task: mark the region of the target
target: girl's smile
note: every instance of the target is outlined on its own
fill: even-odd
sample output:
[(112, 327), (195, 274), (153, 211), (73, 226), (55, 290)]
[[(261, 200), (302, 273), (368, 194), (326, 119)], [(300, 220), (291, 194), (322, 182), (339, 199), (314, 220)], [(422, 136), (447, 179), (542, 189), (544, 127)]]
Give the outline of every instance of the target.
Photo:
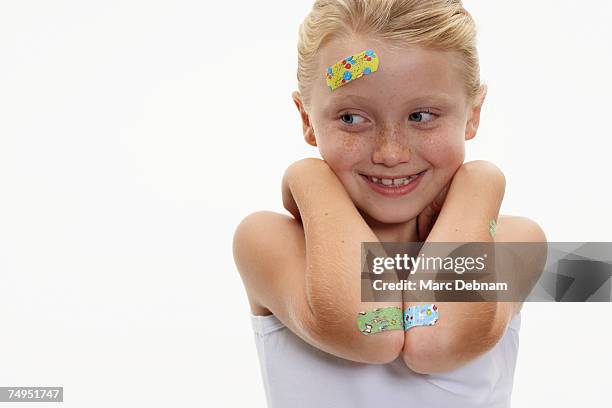
[(394, 198), (402, 196), (409, 193), (417, 188), (422, 178), (425, 176), (426, 170), (424, 170), (415, 174), (406, 176), (372, 176), (361, 174), (360, 175), (368, 186), (370, 188), (374, 191), (382, 195), (382, 196)]

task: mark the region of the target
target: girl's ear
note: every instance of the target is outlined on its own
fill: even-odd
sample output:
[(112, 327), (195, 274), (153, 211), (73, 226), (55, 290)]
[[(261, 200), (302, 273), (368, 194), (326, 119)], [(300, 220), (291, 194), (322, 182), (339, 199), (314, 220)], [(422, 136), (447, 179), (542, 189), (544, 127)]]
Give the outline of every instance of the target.
[(305, 140), (309, 145), (313, 146), (317, 146), (314, 130), (310, 121), (309, 115), (306, 111), (302, 102), (300, 93), (297, 91), (292, 92), (292, 98), (299, 112), (302, 121), (303, 131), (303, 135)]
[(482, 84), (480, 88), (480, 92), (477, 96), (475, 101), (468, 113), (468, 118), (465, 131), (465, 140), (469, 140), (475, 137), (477, 131), (479, 126), (481, 109), (483, 105), (488, 89), (487, 84)]

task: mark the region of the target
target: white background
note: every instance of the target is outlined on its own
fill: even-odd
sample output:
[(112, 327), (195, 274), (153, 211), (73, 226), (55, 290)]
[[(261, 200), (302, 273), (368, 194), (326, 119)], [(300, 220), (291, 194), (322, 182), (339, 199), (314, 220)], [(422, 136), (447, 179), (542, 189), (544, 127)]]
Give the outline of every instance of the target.
[[(232, 260), (231, 242), (234, 229), (244, 216), (259, 209), (283, 212), (279, 185), (286, 166), (302, 157), (319, 155), (301, 137), (301, 124), (289, 94), (295, 89), (297, 29), (312, 4), (310, 0), (257, 2), (125, 1), (4, 1), (0, 2), (0, 371), (0, 386), (64, 386), (65, 407), (145, 405), (159, 407), (183, 403), (189, 406), (265, 406), (265, 400), (244, 288)], [(610, 96), (612, 92), (612, 3), (604, 1), (484, 1), (464, 1), (478, 23), (482, 78), (490, 87), (477, 138), (467, 143), (467, 160), (486, 159), (496, 163), (508, 177), (502, 213), (528, 216), (542, 225), (550, 241), (611, 241), (610, 198)], [(609, 407), (609, 371), (612, 364), (611, 304), (565, 304), (525, 304), (513, 406)]]

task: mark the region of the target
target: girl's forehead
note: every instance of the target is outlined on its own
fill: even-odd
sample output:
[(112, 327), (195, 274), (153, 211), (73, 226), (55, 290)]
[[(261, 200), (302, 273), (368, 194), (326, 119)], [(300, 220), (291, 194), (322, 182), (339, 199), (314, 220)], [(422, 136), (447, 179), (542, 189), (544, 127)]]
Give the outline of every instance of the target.
[[(461, 74), (458, 54), (453, 51), (429, 49), (415, 46), (397, 47), (390, 47), (380, 41), (373, 41), (361, 38), (356, 38), (351, 41), (333, 40), (321, 47), (318, 57), (318, 68), (321, 75), (315, 75), (315, 82), (313, 91), (321, 96), (324, 101), (331, 101), (350, 94), (360, 94), (372, 97), (383, 95), (387, 97), (394, 95), (404, 101), (407, 96), (416, 97), (420, 95), (443, 94), (450, 98), (463, 96), (465, 88)], [(333, 90), (329, 88), (326, 82), (326, 77), (329, 67), (351, 56), (361, 53), (366, 50), (373, 50), (378, 58), (378, 67), (376, 71), (353, 80)]]

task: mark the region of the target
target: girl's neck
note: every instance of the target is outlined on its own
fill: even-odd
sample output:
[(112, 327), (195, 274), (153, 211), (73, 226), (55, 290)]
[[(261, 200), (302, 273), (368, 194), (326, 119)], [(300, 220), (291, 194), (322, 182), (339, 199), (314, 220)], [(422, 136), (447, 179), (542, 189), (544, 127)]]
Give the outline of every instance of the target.
[(402, 223), (383, 223), (374, 219), (359, 209), (358, 209), (364, 219), (381, 242), (395, 242), (399, 243), (404, 242), (418, 242), (417, 220), (416, 218)]

